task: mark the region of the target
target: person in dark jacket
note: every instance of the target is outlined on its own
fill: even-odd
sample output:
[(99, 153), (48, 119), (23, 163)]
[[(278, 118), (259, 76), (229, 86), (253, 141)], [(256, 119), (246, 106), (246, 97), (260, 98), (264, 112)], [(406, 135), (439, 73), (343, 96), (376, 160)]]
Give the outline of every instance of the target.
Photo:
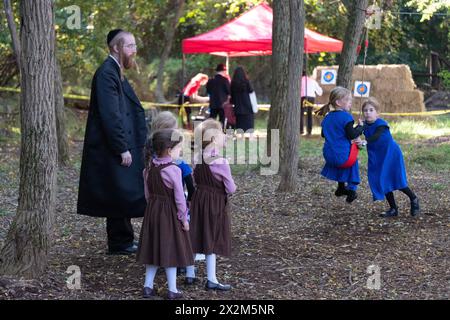
[(248, 79), (243, 67), (240, 66), (235, 69), (232, 79), (231, 84), (231, 103), (234, 104), (234, 110), (236, 117), (236, 129), (241, 129), (245, 132), (249, 130), (254, 128), (254, 114), (251, 103), (250, 99), (249, 94), (254, 91)]
[(123, 75), (123, 70), (135, 67), (136, 43), (133, 35), (120, 29), (110, 31), (107, 37), (110, 55), (97, 70), (93, 77), (89, 111), (85, 135), (80, 176), (77, 210), (78, 214), (96, 217), (106, 217), (108, 244), (109, 254), (131, 254), (137, 251), (133, 228), (131, 222), (131, 218), (143, 217), (146, 205), (144, 193), (143, 171), (144, 167), (143, 150), (147, 136), (147, 129), (144, 109), (128, 81)]
[(216, 73), (215, 77), (209, 80), (206, 85), (207, 93), (210, 98), (210, 118), (216, 119), (219, 115), (219, 120), (224, 127), (225, 116), (223, 104), (229, 100), (230, 96), (230, 83), (225, 64), (219, 64), (216, 69)]

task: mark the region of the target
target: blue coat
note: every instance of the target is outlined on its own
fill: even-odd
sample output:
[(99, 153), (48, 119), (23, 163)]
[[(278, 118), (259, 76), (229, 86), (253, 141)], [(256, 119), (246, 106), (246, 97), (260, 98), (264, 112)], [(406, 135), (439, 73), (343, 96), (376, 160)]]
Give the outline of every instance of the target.
[(387, 121), (378, 118), (374, 123), (365, 125), (364, 134), (366, 138), (372, 137), (378, 127), (383, 126), (388, 127), (377, 140), (373, 142), (368, 142), (367, 146), (368, 156), (368, 180), (373, 196), (373, 200), (384, 200), (386, 193), (408, 187), (405, 167), (402, 152), (399, 146), (394, 140), (390, 132)]
[(322, 122), (322, 131), (325, 138), (325, 141), (323, 149), (323, 154), (325, 161), (325, 165), (321, 173), (325, 177), (331, 180), (341, 182), (349, 182), (355, 184), (359, 184), (360, 182), (358, 160), (352, 167), (345, 169), (337, 168), (346, 162), (349, 156), (351, 147), (351, 141), (346, 137), (345, 127), (348, 123), (354, 121), (354, 120), (351, 114), (345, 111), (332, 111), (326, 115)]

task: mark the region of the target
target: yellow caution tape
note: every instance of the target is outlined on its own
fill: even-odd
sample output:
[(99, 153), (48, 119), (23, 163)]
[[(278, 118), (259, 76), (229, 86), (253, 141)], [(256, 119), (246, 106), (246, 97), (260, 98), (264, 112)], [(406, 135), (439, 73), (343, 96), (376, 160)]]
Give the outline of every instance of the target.
[[(426, 116), (441, 115), (450, 113), (450, 110), (434, 110), (436, 111), (415, 112), (393, 113), (380, 113), (380, 115), (391, 116)], [(159, 103), (142, 101), (141, 103), (144, 109), (151, 109), (156, 107), (165, 108), (180, 108), (181, 106), (177, 104)], [(199, 108), (200, 107), (208, 106), (208, 103), (204, 103), (202, 104), (186, 104), (180, 109), (179, 114), (183, 120), (187, 118), (187, 114), (184, 108), (187, 106)], [(63, 94), (64, 98), (78, 100), (91, 100), (88, 96), (75, 95), (71, 94)], [(20, 89), (3, 87), (0, 87), (0, 91), (20, 93)], [(318, 109), (322, 107), (322, 105), (314, 104), (304, 99), (304, 105)], [(264, 111), (269, 111), (270, 108), (270, 104), (259, 104), (259, 110)], [(362, 113), (354, 111), (352, 114), (360, 114)]]
[[(434, 111), (419, 112), (401, 113), (379, 113), (380, 115), (391, 116), (428, 116), (441, 115), (445, 114), (450, 113), (450, 110), (436, 110)], [(352, 112), (352, 114), (356, 114), (360, 115), (362, 113), (358, 112)]]

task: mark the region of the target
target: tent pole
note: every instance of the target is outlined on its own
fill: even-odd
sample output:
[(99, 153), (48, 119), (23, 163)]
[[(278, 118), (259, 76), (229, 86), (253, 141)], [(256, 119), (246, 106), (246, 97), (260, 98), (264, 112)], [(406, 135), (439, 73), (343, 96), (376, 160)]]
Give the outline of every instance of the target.
[(307, 97), (308, 93), (307, 88), (308, 90), (308, 80), (307, 82), (308, 76), (308, 69), (307, 71), (308, 65), (308, 54), (309, 53), (305, 52), (305, 65), (304, 67), (306, 79), (305, 88), (305, 98)]
[(228, 74), (229, 72), (229, 57), (227, 54), (226, 59), (226, 67)]
[(184, 94), (183, 90), (185, 81), (185, 62), (186, 58), (184, 53), (182, 56), (182, 73), (181, 94), (181, 103), (183, 106), (184, 102)]

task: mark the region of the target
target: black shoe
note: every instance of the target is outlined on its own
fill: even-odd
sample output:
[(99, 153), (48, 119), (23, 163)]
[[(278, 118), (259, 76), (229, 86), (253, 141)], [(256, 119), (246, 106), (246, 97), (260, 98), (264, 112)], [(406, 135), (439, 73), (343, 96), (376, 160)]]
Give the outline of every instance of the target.
[(143, 298), (147, 298), (145, 299), (156, 296), (156, 293), (154, 289), (148, 287), (144, 287), (143, 292)]
[(396, 208), (390, 208), (389, 210), (379, 215), (381, 217), (385, 218), (398, 216), (398, 209)]
[(357, 199), (357, 195), (356, 191), (351, 190), (347, 190), (347, 193), (346, 202), (351, 203), (356, 199)]
[(214, 290), (223, 291), (227, 291), (231, 290), (231, 286), (227, 284), (214, 283), (208, 280), (205, 286), (206, 290)]
[(173, 291), (168, 291), (167, 298), (169, 300), (175, 300), (183, 298), (183, 295), (181, 291), (176, 292), (178, 293), (171, 292)]
[(192, 285), (196, 283), (198, 281), (197, 278), (187, 277), (186, 277), (184, 282), (186, 286), (187, 285)]
[(411, 216), (415, 216), (419, 214), (420, 212), (419, 199), (416, 197), (415, 199), (411, 201), (411, 210), (410, 212)]
[(340, 197), (346, 195), (350, 194), (347, 192), (349, 191), (344, 188), (339, 188), (339, 186), (335, 192), (335, 196)]
[(118, 250), (109, 250), (109, 252), (107, 252), (111, 255), (130, 255), (136, 253), (138, 248), (135, 244), (132, 245), (124, 249)]

